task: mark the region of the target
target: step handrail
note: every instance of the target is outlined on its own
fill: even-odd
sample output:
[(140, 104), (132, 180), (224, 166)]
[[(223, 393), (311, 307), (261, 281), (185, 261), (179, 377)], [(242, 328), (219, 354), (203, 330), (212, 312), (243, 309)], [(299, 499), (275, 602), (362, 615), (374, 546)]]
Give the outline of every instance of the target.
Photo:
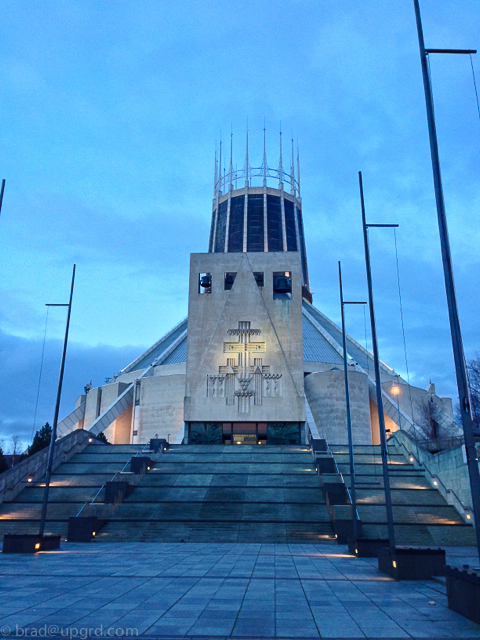
[[(89, 504), (93, 504), (98, 496), (105, 487), (108, 482), (113, 482), (119, 473), (123, 473), (130, 462), (131, 457), (125, 464), (121, 471), (117, 471), (111, 479), (103, 484), (100, 488), (95, 495), (92, 500), (88, 500), (84, 503), (75, 517), (79, 517), (84, 509)], [(133, 457), (136, 457), (146, 449), (149, 444), (147, 443), (140, 449), (136, 453)]]
[[(394, 432), (389, 439), (395, 438), (395, 442), (397, 446), (402, 447), (405, 451), (409, 461), (419, 466), (426, 474), (429, 481), (440, 493), (446, 500), (448, 503), (447, 495), (452, 495), (452, 505), (467, 524), (474, 524), (474, 515), (472, 509), (463, 503), (454, 490), (446, 486), (438, 476), (431, 473), (427, 466), (419, 460), (413, 452), (409, 451), (404, 442), (402, 442), (396, 437)], [(409, 438), (409, 434), (404, 434), (408, 436)]]

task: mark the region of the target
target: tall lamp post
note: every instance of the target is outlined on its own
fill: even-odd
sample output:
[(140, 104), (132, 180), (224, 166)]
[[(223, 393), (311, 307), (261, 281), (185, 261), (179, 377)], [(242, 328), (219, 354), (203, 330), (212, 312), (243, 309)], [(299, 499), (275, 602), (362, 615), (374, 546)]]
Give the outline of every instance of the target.
[(341, 269), (341, 261), (338, 262), (339, 276), (339, 288), (341, 309), (342, 331), (344, 367), (345, 393), (346, 403), (347, 425), (349, 452), (350, 474), (350, 488), (352, 507), (353, 512), (352, 516), (353, 540), (355, 544), (358, 537), (358, 517), (356, 505), (355, 478), (354, 456), (353, 449), (353, 438), (351, 416), (348, 370), (345, 322), (344, 305), (349, 304), (366, 304), (366, 302), (344, 301), (343, 296), (342, 274)]
[(6, 183), (5, 179), (2, 179), (2, 183), (0, 191), (0, 215), (1, 213), (1, 212), (3, 201), (5, 187), (5, 183)]
[(73, 294), (74, 286), (76, 264), (73, 268), (69, 303), (65, 304), (48, 304), (45, 306), (64, 306), (68, 307), (66, 326), (64, 340), (58, 385), (55, 409), (47, 465), (45, 488), (40, 522), (39, 535), (43, 537), (44, 533), (50, 481), (53, 464), (54, 452), (59, 412), (65, 362), (68, 338), (69, 327)]
[(434, 49), (425, 49), (420, 11), (419, 0), (414, 0), (414, 4), (424, 87), (433, 174), (441, 248), (447, 301), (457, 384), (465, 443), (467, 461), (471, 491), (476, 533), (477, 549), (480, 559), (480, 480), (478, 456), (475, 444), (471, 412), (471, 405), (464, 351), (455, 292), (453, 272), (444, 198), (442, 183), (433, 102), (433, 96), (428, 69), (427, 59), (428, 55), (433, 53), (466, 54), (476, 53), (476, 50)]
[(382, 393), (379, 358), (373, 297), (373, 291), (368, 236), (368, 227), (399, 227), (395, 224), (367, 224), (366, 221), (363, 188), (362, 173), (359, 171), (359, 182), (361, 202), (363, 234), (364, 238), (365, 260), (368, 289), (372, 339), (372, 343), (374, 359), (375, 378), (381, 447), (382, 465), (388, 529), (389, 545), (391, 553), (395, 553), (395, 537), (388, 468), (388, 449), (386, 439), (385, 421), (384, 417)]

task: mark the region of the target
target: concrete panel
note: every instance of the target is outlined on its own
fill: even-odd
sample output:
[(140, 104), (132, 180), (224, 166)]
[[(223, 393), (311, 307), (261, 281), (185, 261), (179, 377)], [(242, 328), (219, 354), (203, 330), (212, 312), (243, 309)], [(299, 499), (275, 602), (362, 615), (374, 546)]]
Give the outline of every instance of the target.
[[(128, 437), (125, 441), (126, 433), (125, 435), (127, 415), (126, 417), (126, 410), (103, 431), (108, 441), (113, 444), (128, 444), (130, 441), (130, 425), (128, 428)], [(104, 412), (114, 401), (117, 397), (121, 395), (129, 385), (124, 383), (115, 382), (117, 383), (109, 383), (102, 387), (101, 401), (100, 406), (100, 414)], [(118, 424), (118, 436), (119, 440), (117, 442), (117, 422)], [(88, 395), (92, 392), (91, 390)]]
[[(183, 408), (185, 392), (185, 374), (180, 373), (175, 375), (155, 375), (151, 377), (141, 379), (141, 387), (140, 404), (138, 408), (135, 428), (137, 432), (136, 441), (143, 443), (158, 435), (159, 439), (169, 437), (169, 442), (174, 442), (177, 435), (183, 424)], [(155, 369), (167, 369), (167, 367), (159, 367)], [(172, 365), (173, 369), (178, 365)]]
[[(329, 444), (337, 443), (342, 444), (348, 441), (345, 394), (344, 371), (336, 369), (328, 371), (313, 373), (305, 377), (305, 392), (315, 421), (320, 434), (324, 436)], [(372, 440), (370, 425), (370, 413), (367, 375), (352, 369), (349, 373), (349, 383), (353, 439), (354, 444), (370, 444)]]
[[(206, 254), (191, 254), (189, 302), (189, 325), (187, 349), (187, 376), (185, 404), (185, 421), (305, 421), (303, 379), (303, 346), (301, 296), (301, 265), (299, 252), (280, 253)], [(273, 272), (290, 272), (292, 276), (292, 296), (273, 297)], [(200, 273), (212, 273), (211, 293), (199, 293), (198, 279)], [(258, 334), (245, 337), (243, 345), (241, 336), (229, 334), (229, 330), (238, 331), (241, 323), (249, 323), (250, 330), (258, 330)], [(225, 291), (224, 278), (226, 272), (237, 273), (232, 289)], [(265, 285), (258, 288), (253, 272), (263, 272)]]
[(88, 393), (86, 398), (86, 402), (85, 419), (84, 428), (87, 429), (96, 419), (99, 415), (101, 399), (102, 390), (101, 386), (96, 388), (92, 388)]

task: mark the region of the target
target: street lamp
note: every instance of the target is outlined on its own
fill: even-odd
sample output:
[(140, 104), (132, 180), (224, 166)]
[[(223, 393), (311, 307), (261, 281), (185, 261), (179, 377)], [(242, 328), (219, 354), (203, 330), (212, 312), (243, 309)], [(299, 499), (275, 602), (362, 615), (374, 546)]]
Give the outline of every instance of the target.
[(391, 389), (391, 393), (395, 396), (396, 396), (397, 401), (398, 421), (398, 428), (401, 429), (401, 416), (399, 404), (400, 388), (397, 384), (393, 383)]

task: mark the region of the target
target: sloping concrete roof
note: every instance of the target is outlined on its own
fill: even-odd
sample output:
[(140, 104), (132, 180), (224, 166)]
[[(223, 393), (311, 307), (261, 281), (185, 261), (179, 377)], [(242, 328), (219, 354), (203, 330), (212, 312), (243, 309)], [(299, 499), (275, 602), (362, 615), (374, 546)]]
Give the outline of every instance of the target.
[[(303, 340), (304, 360), (308, 362), (322, 362), (335, 365), (343, 363), (342, 338), (341, 329), (326, 316), (306, 301), (303, 301)], [(188, 318), (185, 318), (164, 336), (124, 369), (122, 373), (143, 369), (156, 361), (161, 365), (177, 364), (186, 362), (187, 330)], [(352, 362), (356, 362), (366, 369), (373, 369), (373, 355), (347, 334), (347, 350)], [(382, 367), (391, 374), (392, 370), (382, 363)]]

